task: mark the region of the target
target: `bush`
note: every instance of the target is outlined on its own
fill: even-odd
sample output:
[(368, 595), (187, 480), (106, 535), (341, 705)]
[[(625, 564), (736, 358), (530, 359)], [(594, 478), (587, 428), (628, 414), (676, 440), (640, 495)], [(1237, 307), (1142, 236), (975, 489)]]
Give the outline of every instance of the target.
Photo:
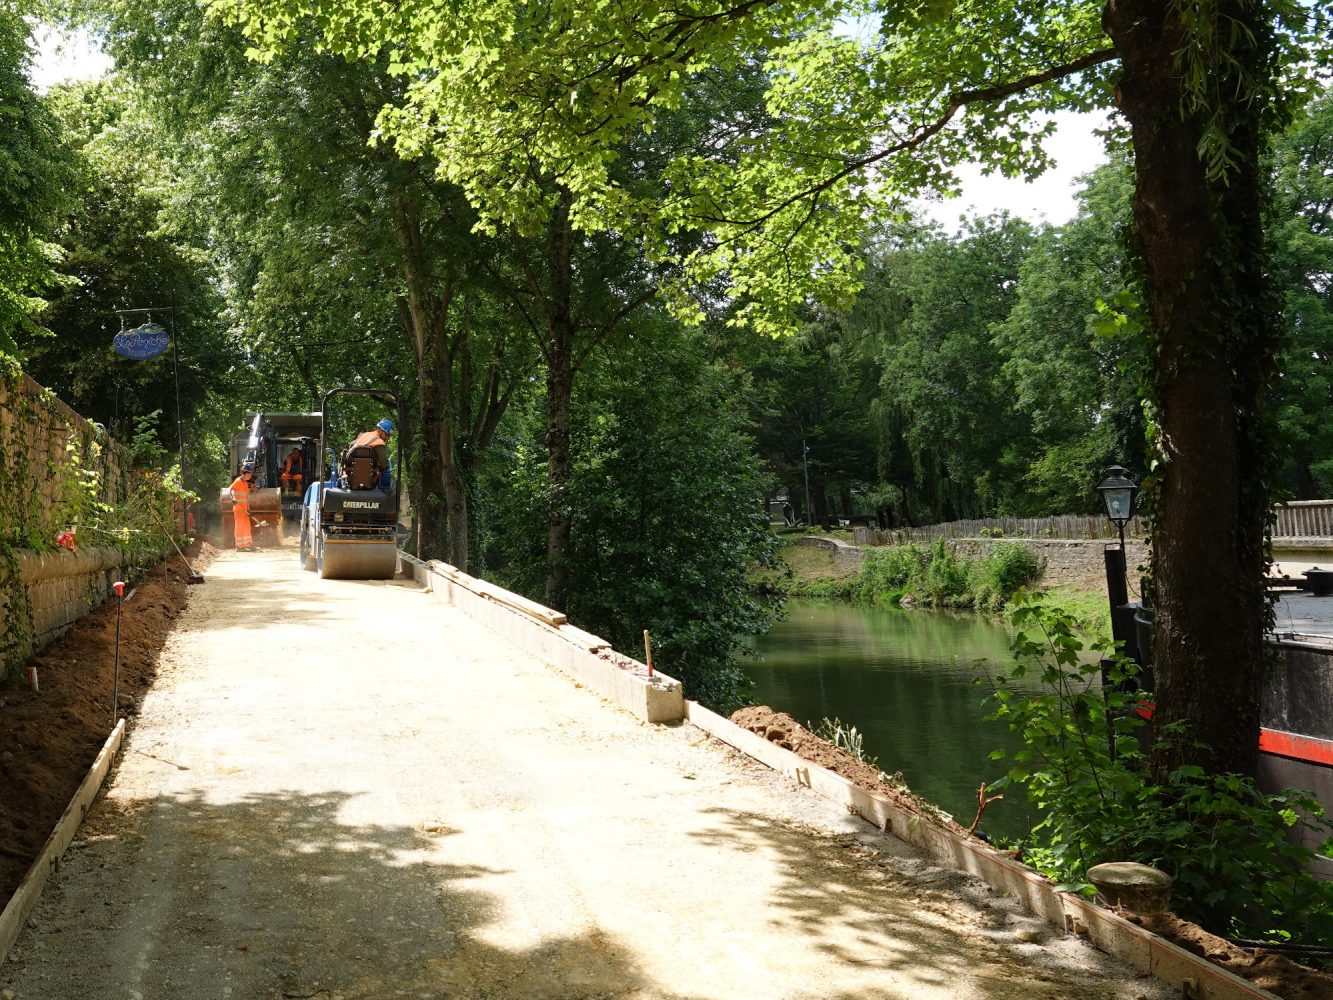
[(913, 596), (923, 603), (939, 607), (967, 607), (973, 603), (969, 587), (969, 578), (972, 565), (966, 558), (957, 556), (941, 538), (931, 547), (924, 572), (913, 590)]
[(920, 575), (928, 560), (928, 553), (913, 543), (884, 549), (874, 549), (867, 553), (856, 582), (855, 594), (863, 600), (872, 603), (897, 604), (908, 590), (910, 582)]
[(969, 589), (973, 597), (973, 604), (979, 609), (998, 610), (1017, 592), (1038, 582), (1044, 573), (1044, 563), (1034, 555), (1027, 546), (1019, 542), (1003, 542), (995, 545), (986, 556), (972, 564), (969, 580)]
[[(1287, 839), (1291, 828), (1303, 822), (1330, 833), (1317, 800), (1299, 791), (1265, 796), (1248, 777), (1206, 774), (1194, 765), (1175, 769), (1164, 788), (1152, 785), (1136, 731), (1146, 724), (1131, 710), (1141, 694), (1122, 692), (1120, 685), (1136, 676), (1139, 667), (1123, 657), (1115, 657), (1108, 688), (1099, 683), (1100, 664), (1087, 657), (1070, 615), (1023, 601), (1013, 611), (1015, 667), (994, 681), (994, 715), (1023, 737), (1024, 748), (1011, 756), (1008, 772), (991, 790), (1012, 782), (1022, 784), (1041, 816), (1023, 850), (1026, 861), (1069, 888), (1088, 892), (1086, 869), (1103, 861), (1139, 861), (1162, 869), (1175, 878), (1175, 911), (1216, 934), (1257, 939), (1322, 941), (1333, 935), (1333, 883), (1320, 882), (1307, 870), (1316, 853)], [(1031, 671), (1040, 674), (1044, 689), (1037, 695), (1017, 697), (1007, 683)], [(1110, 643), (1098, 640), (1088, 649), (1109, 656)], [(1333, 858), (1333, 837), (1324, 844), (1321, 855)], [(1004, 751), (995, 751), (991, 759), (1005, 759)]]
[(987, 556), (974, 561), (955, 554), (942, 539), (927, 548), (911, 543), (868, 552), (854, 587), (829, 588), (836, 591), (828, 596), (854, 595), (867, 602), (897, 604), (910, 594), (914, 602), (929, 606), (997, 610), (1019, 590), (1038, 581), (1044, 569), (1043, 564), (1020, 542), (999, 543)]

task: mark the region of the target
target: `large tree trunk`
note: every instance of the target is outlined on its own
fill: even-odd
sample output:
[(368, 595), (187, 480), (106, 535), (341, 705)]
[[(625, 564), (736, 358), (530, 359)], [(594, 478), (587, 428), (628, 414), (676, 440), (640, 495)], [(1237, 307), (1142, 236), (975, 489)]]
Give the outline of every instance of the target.
[(573, 351), (576, 330), (572, 312), (572, 233), (569, 220), (571, 195), (563, 189), (550, 225), (549, 250), (550, 284), (547, 300), (547, 341), (545, 347), (547, 366), (547, 414), (546, 443), (548, 455), (548, 518), (546, 604), (557, 609), (564, 608), (567, 594), (571, 519), (568, 498), (568, 489), (571, 466), (571, 401), (575, 371)]
[(449, 349), (447, 320), (455, 289), (452, 280), (434, 278), (423, 242), (416, 203), (406, 197), (396, 207), (394, 225), (400, 248), (400, 264), (407, 292), (399, 304), (400, 315), (416, 353), (420, 421), (418, 537), (418, 558), (445, 559), (459, 568), (466, 570), (469, 532), (466, 497), (454, 452), (456, 412), (453, 404), (452, 361)]
[(571, 519), (568, 498), (568, 488), (571, 466), (571, 404), (574, 372), (572, 358), (572, 335), (567, 331), (568, 323), (556, 323), (553, 317), (551, 337), (548, 342), (547, 407), (547, 426), (545, 439), (548, 455), (548, 486), (549, 494), (548, 519), (546, 601), (550, 607), (563, 608), (567, 594)]
[[(1154, 755), (1153, 772), (1159, 781), (1182, 762), (1195, 763), (1214, 773), (1253, 773), (1256, 768), (1266, 599), (1262, 580), (1266, 563), (1265, 526), (1272, 447), (1263, 416), (1264, 393), (1274, 366), (1277, 312), (1268, 282), (1260, 211), (1266, 184), (1258, 162), (1264, 136), (1257, 120), (1264, 97), (1251, 95), (1219, 65), (1209, 98), (1215, 121), (1228, 131), (1234, 160), (1223, 176), (1211, 176), (1199, 153), (1206, 112), (1189, 110), (1178, 59), (1195, 44), (1172, 3), (1161, 0), (1111, 0), (1104, 9), (1104, 24), (1123, 60), (1117, 102), (1132, 128), (1136, 176), (1134, 216), (1153, 352), (1150, 394), (1158, 425), (1152, 536), (1156, 613), (1154, 652), (1157, 738), (1165, 743)], [(1242, 70), (1263, 79), (1266, 30), (1258, 8), (1240, 0), (1219, 0), (1217, 18), (1235, 18), (1236, 31), (1221, 30), (1212, 43), (1225, 45)]]
[(418, 359), (419, 415), (419, 441), (417, 475), (419, 486), (417, 517), (418, 521), (418, 557), (422, 559), (446, 559), (448, 531), (445, 502), (446, 488), (443, 441), (448, 426), (442, 384), (443, 336), (434, 336), (429, 329), (420, 333), (418, 340), (423, 349)]
[(470, 526), (467, 490), (458, 462), (456, 443), (451, 424), (447, 422), (442, 426), (439, 446), (442, 480), (448, 526), (448, 563), (465, 571), (469, 568), (469, 544)]

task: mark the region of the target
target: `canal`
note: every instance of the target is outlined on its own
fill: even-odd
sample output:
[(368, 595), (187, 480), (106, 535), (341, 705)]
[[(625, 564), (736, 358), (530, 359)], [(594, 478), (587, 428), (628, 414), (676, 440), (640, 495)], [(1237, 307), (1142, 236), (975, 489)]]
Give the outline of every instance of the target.
[[(746, 663), (755, 684), (753, 698), (814, 728), (823, 718), (837, 718), (863, 733), (865, 754), (878, 758), (880, 769), (890, 774), (900, 771), (909, 787), (968, 826), (975, 814), (977, 786), (1001, 777), (1007, 765), (988, 758), (994, 749), (1018, 750), (1019, 740), (1003, 724), (984, 720), (989, 711), (983, 704), (988, 688), (973, 679), (1009, 666), (1009, 631), (1003, 624), (967, 614), (789, 600), (787, 618), (754, 643), (754, 658)], [(1021, 790), (1008, 789), (1004, 800), (990, 805), (980, 828), (994, 835), (1019, 838), (1035, 820)], [(1033, 682), (1011, 684), (1016, 691), (1037, 690)]]

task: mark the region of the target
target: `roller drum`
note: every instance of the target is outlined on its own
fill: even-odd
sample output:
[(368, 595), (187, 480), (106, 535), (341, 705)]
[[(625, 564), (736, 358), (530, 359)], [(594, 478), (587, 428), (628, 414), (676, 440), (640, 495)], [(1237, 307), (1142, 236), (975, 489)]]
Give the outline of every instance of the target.
[(321, 547), (318, 562), (319, 576), (324, 579), (345, 579), (378, 580), (392, 579), (397, 572), (397, 547), (393, 541), (349, 541), (326, 539)]

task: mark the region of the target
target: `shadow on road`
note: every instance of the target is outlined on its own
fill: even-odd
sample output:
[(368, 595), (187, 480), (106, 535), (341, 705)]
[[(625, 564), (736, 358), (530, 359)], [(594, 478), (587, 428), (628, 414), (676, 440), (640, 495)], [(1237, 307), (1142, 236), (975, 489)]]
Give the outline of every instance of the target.
[(298, 795), (265, 794), (220, 804), (196, 796), (154, 799), (129, 816), (101, 814), (94, 822), (89, 845), (70, 856), (65, 873), (49, 889), (15, 960), (0, 971), (0, 983), (26, 1000), (71, 1000), (126, 996), (180, 1000), (222, 996), (253, 998), (569, 998), (664, 994), (645, 981), (629, 952), (598, 933), (542, 941), (520, 951), (487, 942), (488, 927), (502, 917), (492, 896), (473, 884), (492, 870), (448, 862), (449, 829), (420, 830), (349, 822), (339, 815), (356, 808), (355, 798), (342, 794)]
[[(925, 989), (942, 990), (959, 997), (1013, 1000), (1018, 983), (1000, 970), (1015, 958), (988, 969), (985, 943), (957, 929), (958, 911), (930, 901), (945, 885), (958, 890), (968, 879), (959, 872), (913, 862), (911, 875), (856, 858), (845, 838), (839, 840), (775, 824), (770, 817), (750, 812), (712, 809), (722, 829), (697, 835), (708, 845), (734, 850), (741, 845), (776, 853), (784, 879), (773, 900), (775, 926), (794, 936), (822, 939), (821, 948), (841, 961), (860, 966), (871, 964)], [(1046, 954), (1041, 975), (1024, 976), (1023, 996), (1032, 1000), (1076, 997), (1087, 969)], [(847, 939), (846, 928), (851, 928), (864, 949), (854, 954), (837, 943)], [(864, 995), (828, 993), (827, 1000), (851, 1000)], [(880, 949), (883, 957), (866, 960), (864, 947)], [(839, 934), (825, 934), (829, 927), (839, 928)], [(996, 944), (992, 953), (998, 955), (1004, 946)], [(1061, 972), (1068, 973), (1068, 981), (1059, 982)], [(909, 987), (903, 996), (919, 995)]]

